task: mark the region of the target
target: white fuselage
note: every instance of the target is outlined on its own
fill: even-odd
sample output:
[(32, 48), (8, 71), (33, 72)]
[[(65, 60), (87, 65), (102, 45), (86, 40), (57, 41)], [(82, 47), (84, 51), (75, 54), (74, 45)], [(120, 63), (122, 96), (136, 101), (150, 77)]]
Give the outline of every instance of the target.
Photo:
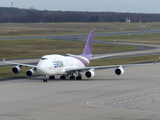
[[(85, 66), (83, 62), (75, 58), (70, 56), (65, 56), (59, 55), (53, 54), (55, 55), (47, 55), (43, 56), (37, 65), (37, 70), (40, 74), (45, 75), (51, 76), (52, 75), (61, 75), (66, 74), (65, 70), (67, 69), (76, 68), (84, 68)], [(86, 61), (84, 62), (88, 62), (89, 65), (89, 60), (81, 56), (78, 56), (82, 59)]]

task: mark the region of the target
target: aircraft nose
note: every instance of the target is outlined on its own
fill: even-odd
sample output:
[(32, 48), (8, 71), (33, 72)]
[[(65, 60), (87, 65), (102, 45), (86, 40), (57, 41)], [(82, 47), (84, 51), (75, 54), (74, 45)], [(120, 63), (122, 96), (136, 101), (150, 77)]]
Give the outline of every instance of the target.
[(37, 70), (40, 74), (45, 75), (46, 75), (46, 70), (47, 72), (46, 67), (44, 64), (38, 64), (37, 66)]

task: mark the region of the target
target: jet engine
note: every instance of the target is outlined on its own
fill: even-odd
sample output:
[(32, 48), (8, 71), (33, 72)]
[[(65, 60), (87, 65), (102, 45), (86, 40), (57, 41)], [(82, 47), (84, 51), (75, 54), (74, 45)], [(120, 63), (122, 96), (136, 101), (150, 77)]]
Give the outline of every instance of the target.
[(12, 72), (15, 74), (17, 74), (21, 72), (21, 68), (22, 67), (16, 66), (12, 68)]
[(91, 69), (89, 70), (85, 73), (85, 75), (88, 79), (89, 78), (96, 76), (95, 75), (94, 69)]
[(122, 66), (118, 67), (115, 71), (115, 74), (118, 75), (120, 75), (124, 73), (124, 70)]
[(26, 72), (26, 76), (29, 77), (33, 76), (35, 73), (34, 69), (31, 69)]

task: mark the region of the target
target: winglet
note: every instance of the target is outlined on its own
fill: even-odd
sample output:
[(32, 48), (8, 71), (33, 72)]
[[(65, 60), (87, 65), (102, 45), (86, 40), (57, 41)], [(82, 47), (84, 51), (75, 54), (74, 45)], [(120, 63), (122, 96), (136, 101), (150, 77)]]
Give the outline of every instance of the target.
[(3, 62), (6, 62), (6, 59), (4, 57)]
[(158, 60), (157, 60), (153, 63), (156, 64)]
[(153, 63), (156, 64), (159, 59), (160, 61), (160, 57), (158, 57), (158, 59)]

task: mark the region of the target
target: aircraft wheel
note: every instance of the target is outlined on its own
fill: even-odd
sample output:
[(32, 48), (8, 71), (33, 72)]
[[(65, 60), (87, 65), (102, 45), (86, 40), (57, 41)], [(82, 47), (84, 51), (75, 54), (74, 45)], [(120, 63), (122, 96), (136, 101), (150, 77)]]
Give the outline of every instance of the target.
[(70, 76), (71, 81), (72, 80), (75, 79), (75, 76)]
[(81, 76), (77, 76), (76, 79), (77, 80), (81, 80), (83, 78)]
[(64, 76), (60, 76), (60, 79), (66, 79), (66, 76), (62, 75)]
[(49, 76), (49, 79), (55, 79), (55, 76)]
[(48, 80), (47, 79), (43, 79), (43, 82), (48, 82)]

